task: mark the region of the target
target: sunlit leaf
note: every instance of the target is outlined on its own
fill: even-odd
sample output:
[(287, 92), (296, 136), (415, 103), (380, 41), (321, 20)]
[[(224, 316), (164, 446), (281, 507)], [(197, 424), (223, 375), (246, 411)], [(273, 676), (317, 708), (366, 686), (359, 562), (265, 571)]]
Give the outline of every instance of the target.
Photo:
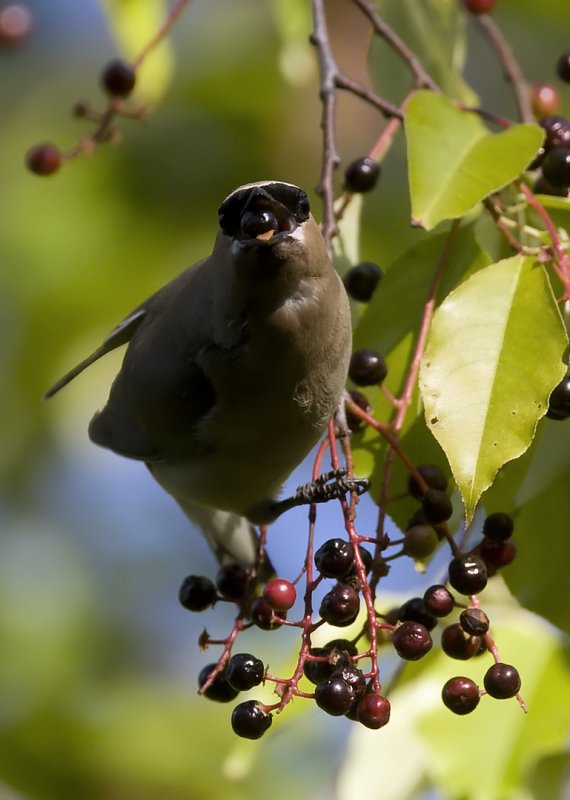
[(516, 125), (505, 131), (495, 134), (490, 134), (477, 115), (459, 110), (453, 103), (442, 95), (427, 91), (420, 91), (413, 96), (406, 111), (405, 126), (408, 149), (408, 164), (413, 220), (429, 230), (443, 220), (463, 216), (490, 194), (511, 182), (526, 168), (540, 146), (545, 133), (536, 125)]
[(544, 269), (531, 258), (516, 256), (490, 266), (473, 276), (448, 296), (435, 315), (420, 372), (420, 384), (428, 426), (444, 450), (463, 498), (468, 520), (472, 517), (477, 502), (502, 465), (524, 453), (532, 441), (537, 422), (545, 413), (550, 393), (567, 371), (562, 359), (567, 342), (567, 336)]
[[(425, 303), (428, 298), (434, 275), (446, 244), (447, 234), (433, 234), (410, 248), (389, 266), (376, 293), (367, 305), (354, 333), (354, 349), (367, 347), (378, 350), (386, 359), (389, 370), (385, 383), (394, 394), (401, 393), (416, 341)], [(438, 297), (443, 298), (466, 276), (486, 265), (488, 260), (475, 241), (473, 227), (469, 225), (457, 231), (451, 254), (450, 263), (444, 273)], [(417, 426), (422, 410), (418, 394), (415, 390), (404, 428), (403, 447), (417, 463), (440, 462), (444, 467), (444, 459), (421, 419)], [(385, 441), (374, 431), (368, 428), (364, 433), (353, 436), (352, 445), (356, 471), (360, 476), (371, 476), (373, 486), (372, 496), (378, 501), (382, 476)], [(372, 405), (375, 416), (382, 421), (390, 420), (393, 410), (383, 394), (376, 386), (363, 390)], [(399, 523), (412, 514), (412, 502), (403, 500), (389, 510)], [(407, 470), (396, 460), (394, 467), (394, 484), (396, 493), (404, 490), (407, 477)]]

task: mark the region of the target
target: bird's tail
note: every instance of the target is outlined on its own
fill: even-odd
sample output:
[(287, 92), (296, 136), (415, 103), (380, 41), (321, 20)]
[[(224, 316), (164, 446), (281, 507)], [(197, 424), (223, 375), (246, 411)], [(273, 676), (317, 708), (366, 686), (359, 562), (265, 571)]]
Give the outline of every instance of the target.
[[(258, 534), (254, 526), (246, 518), (231, 512), (213, 509), (197, 505), (180, 498), (174, 498), (191, 522), (199, 528), (221, 565), (236, 562), (251, 566), (255, 565), (258, 560), (260, 543)], [(266, 578), (273, 574), (273, 568), (266, 555), (261, 566), (259, 577)]]

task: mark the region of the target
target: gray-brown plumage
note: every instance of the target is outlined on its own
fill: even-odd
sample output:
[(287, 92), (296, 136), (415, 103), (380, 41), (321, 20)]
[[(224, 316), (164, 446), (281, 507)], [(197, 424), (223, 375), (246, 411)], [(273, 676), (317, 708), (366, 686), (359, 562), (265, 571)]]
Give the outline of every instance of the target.
[(188, 516), (201, 526), (219, 557), (251, 561), (256, 551), (250, 523), (270, 522), (279, 512), (276, 502), (282, 484), (321, 436), (340, 401), (346, 377), (351, 346), (350, 313), (344, 287), (329, 258), (319, 228), (310, 214), (306, 193), (291, 184), (268, 181), (239, 187), (226, 198), (219, 209), (220, 227), (211, 256), (188, 269), (143, 303), (112, 332), (103, 345), (51, 388), (46, 396), (52, 396), (94, 361), (122, 344), (129, 343), (121, 368), (113, 384), (106, 406), (94, 416), (88, 430), (92, 441), (119, 454), (144, 461), (159, 484), (177, 500)]

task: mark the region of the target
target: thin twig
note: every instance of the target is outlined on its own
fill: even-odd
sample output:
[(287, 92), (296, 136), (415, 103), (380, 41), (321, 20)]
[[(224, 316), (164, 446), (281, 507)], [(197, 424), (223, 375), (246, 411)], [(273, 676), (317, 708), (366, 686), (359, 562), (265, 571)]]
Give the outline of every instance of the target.
[(524, 122), (533, 122), (534, 118), (530, 101), (528, 87), (521, 69), (514, 55), (496, 22), (491, 16), (484, 14), (477, 17), (477, 22), (485, 33), (496, 52), (503, 68), (506, 80), (511, 84), (516, 101), (520, 120)]
[(352, 0), (367, 17), (371, 23), (376, 33), (387, 42), (394, 51), (398, 54), (408, 67), (414, 77), (416, 88), (426, 88), (436, 91), (440, 91), (437, 85), (424, 69), (414, 52), (409, 49), (405, 43), (387, 23), (382, 19), (373, 3), (368, 0)]

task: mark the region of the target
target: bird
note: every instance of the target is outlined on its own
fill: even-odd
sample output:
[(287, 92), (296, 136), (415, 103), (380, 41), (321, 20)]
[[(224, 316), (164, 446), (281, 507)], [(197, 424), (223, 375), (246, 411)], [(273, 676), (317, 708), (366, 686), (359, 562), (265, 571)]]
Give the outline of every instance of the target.
[(127, 345), (122, 365), (112, 384), (106, 405), (93, 416), (87, 430), (91, 441), (122, 456), (144, 462), (159, 485), (174, 498), (190, 520), (200, 528), (220, 563), (254, 564), (260, 548), (255, 525), (268, 524), (301, 499), (280, 500), (283, 483), (323, 435), (343, 396), (352, 346), (350, 308), (343, 282), (334, 268), (319, 227), (311, 213), (306, 192), (289, 182), (270, 180), (240, 185), (223, 200), (218, 211), (219, 226), (211, 255), (188, 268), (125, 316), (98, 348), (55, 383), (44, 395), (49, 399), (101, 357), (123, 345)]

